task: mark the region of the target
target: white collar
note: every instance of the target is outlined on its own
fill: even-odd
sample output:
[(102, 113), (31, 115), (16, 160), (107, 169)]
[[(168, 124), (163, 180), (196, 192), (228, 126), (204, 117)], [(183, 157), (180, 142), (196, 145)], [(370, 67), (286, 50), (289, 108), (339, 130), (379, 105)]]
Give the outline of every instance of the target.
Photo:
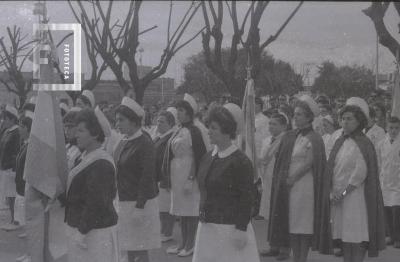
[(215, 145), (214, 149), (212, 153), (213, 158), (218, 152), (218, 157), (221, 158), (225, 158), (229, 156), (237, 150), (238, 150), (238, 148), (235, 144), (231, 144), (229, 147), (222, 151), (219, 151), (217, 146)]
[(18, 128), (18, 125), (14, 125), (6, 130), (8, 131), (6, 132), (10, 132)]
[(129, 137), (125, 137), (124, 140), (129, 140), (129, 141), (134, 139), (137, 138), (142, 135), (142, 131), (140, 128), (139, 130), (134, 133), (134, 134)]

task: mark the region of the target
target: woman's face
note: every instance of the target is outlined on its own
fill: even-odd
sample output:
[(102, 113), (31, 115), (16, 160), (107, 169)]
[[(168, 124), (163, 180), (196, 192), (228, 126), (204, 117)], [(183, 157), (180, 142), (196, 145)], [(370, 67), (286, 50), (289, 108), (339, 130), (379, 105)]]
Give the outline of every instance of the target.
[(341, 122), (341, 123), (343, 130), (345, 134), (349, 134), (356, 130), (360, 124), (358, 120), (357, 120), (352, 112), (346, 112), (342, 115)]
[(285, 129), (285, 126), (280, 123), (277, 119), (273, 118), (271, 118), (269, 122), (269, 130), (272, 136), (275, 137), (282, 133)]
[(211, 144), (217, 145), (221, 143), (221, 141), (225, 141), (228, 137), (229, 139), (229, 135), (225, 134), (224, 135), (221, 131), (220, 125), (217, 123), (218, 122), (212, 121), (209, 126), (208, 132)]
[(299, 128), (303, 128), (309, 125), (310, 124), (310, 120), (307, 116), (305, 110), (301, 107), (296, 107), (294, 113), (294, 117), (295, 125)]
[(157, 129), (160, 134), (164, 134), (165, 133), (173, 127), (171, 126), (170, 126), (165, 116), (159, 116), (157, 119)]
[(122, 134), (127, 135), (125, 134), (130, 134), (133, 129), (135, 129), (135, 124), (132, 122), (125, 116), (122, 114), (118, 113), (117, 112), (115, 121), (116, 119), (115, 125), (117, 129)]
[(190, 119), (190, 118), (185, 109), (183, 108), (177, 108), (177, 118), (180, 123), (185, 123), (189, 121)]
[(84, 103), (84, 102), (81, 98), (77, 98), (76, 103), (76, 107), (78, 107), (82, 109), (88, 109), (86, 108), (90, 109), (90, 106)]
[(323, 130), (324, 130), (324, 134), (332, 134), (334, 131), (334, 126), (327, 120), (325, 118), (322, 122)]
[(77, 144), (79, 148), (83, 151), (90, 147), (92, 144), (97, 142), (96, 137), (91, 135), (84, 122), (80, 122), (77, 126), (76, 132)]
[(76, 136), (76, 131), (77, 127), (74, 124), (70, 123), (65, 123), (64, 126), (64, 132), (67, 140), (69, 141), (73, 140)]

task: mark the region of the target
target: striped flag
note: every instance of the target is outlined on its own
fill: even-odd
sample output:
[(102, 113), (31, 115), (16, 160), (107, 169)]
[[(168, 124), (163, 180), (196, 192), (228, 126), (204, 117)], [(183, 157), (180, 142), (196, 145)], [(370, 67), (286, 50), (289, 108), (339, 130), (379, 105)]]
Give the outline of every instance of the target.
[[(244, 115), (244, 126), (242, 136), (241, 150), (247, 155), (252, 162), (254, 167), (256, 167), (256, 158), (255, 135), (255, 99), (254, 80), (250, 78), (247, 81), (245, 92), (243, 100), (242, 108)], [(256, 179), (258, 178), (257, 169), (258, 168), (254, 168), (254, 178)]]
[(67, 178), (67, 165), (64, 134), (59, 103), (56, 98), (54, 92), (50, 91), (38, 91), (38, 94), (28, 147), (27, 151), (24, 175), (28, 184), (51, 199), (53, 199), (65, 191)]

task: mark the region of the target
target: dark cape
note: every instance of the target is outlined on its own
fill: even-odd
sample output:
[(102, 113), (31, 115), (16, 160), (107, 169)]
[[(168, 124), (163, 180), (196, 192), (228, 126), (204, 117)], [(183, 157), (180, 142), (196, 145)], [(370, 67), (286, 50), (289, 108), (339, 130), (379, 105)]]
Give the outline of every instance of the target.
[(380, 250), (384, 250), (386, 246), (385, 241), (385, 231), (384, 208), (382, 193), (380, 185), (377, 157), (374, 145), (372, 143), (364, 133), (360, 131), (357, 131), (349, 136), (342, 135), (335, 143), (329, 158), (327, 168), (327, 177), (329, 182), (332, 183), (333, 173), (335, 163), (336, 155), (346, 139), (349, 138), (353, 139), (359, 148), (367, 165), (367, 175), (364, 184), (364, 192), (367, 210), (368, 220), (368, 230), (369, 234), (368, 255), (370, 257), (377, 257)]
[(300, 132), (308, 138), (312, 145), (313, 157), (313, 161), (312, 170), (314, 186), (314, 230), (312, 248), (324, 254), (330, 254), (332, 250), (330, 219), (329, 190), (329, 180), (325, 177), (326, 160), (324, 144), (322, 138), (311, 128), (303, 130), (295, 130), (289, 131), (282, 137), (282, 141), (278, 149), (273, 174), (270, 207), (270, 213), (268, 229), (268, 240), (271, 246), (280, 247), (290, 247), (289, 224), (289, 197), (290, 189), (287, 185), (286, 180), (288, 176), (293, 150), (297, 136)]
[(167, 148), (168, 142), (171, 137), (173, 133), (172, 131), (171, 133), (164, 136), (160, 138), (158, 136), (158, 138), (154, 140), (155, 154), (156, 175), (157, 182), (160, 182), (159, 187), (164, 189), (167, 188), (167, 184), (168, 184), (167, 178), (162, 167), (163, 163), (164, 156)]
[(195, 125), (192, 121), (182, 124), (182, 127), (175, 132), (168, 141), (167, 148), (165, 151), (161, 170), (165, 177), (164, 178), (166, 183), (164, 188), (170, 188), (171, 186), (170, 167), (170, 163), (174, 156), (172, 151), (171, 142), (180, 131), (181, 128), (187, 128), (191, 135), (193, 155), (194, 159), (196, 174), (202, 158), (207, 151), (200, 129)]

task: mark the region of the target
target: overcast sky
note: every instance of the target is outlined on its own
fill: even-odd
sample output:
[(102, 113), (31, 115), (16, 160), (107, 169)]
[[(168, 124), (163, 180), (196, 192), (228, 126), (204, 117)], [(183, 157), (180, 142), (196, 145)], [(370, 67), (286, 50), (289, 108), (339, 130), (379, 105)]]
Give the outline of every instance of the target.
[[(376, 33), (372, 22), (360, 11), (371, 4), (367, 2), (305, 2), (299, 11), (276, 41), (266, 48), (274, 57), (291, 63), (297, 71), (301, 70), (302, 64), (309, 63), (317, 65), (326, 60), (330, 60), (339, 65), (347, 65), (358, 64), (373, 68), (375, 64)], [(142, 61), (144, 65), (154, 66), (158, 63), (160, 55), (165, 46), (168, 15), (169, 1), (152, 1), (143, 3), (140, 15), (140, 29), (145, 29), (157, 24), (157, 29), (143, 35), (140, 39), (140, 44), (144, 49)], [(32, 15), (33, 1), (0, 1), (0, 37), (6, 35), (6, 25), (20, 25), (24, 32), (31, 34), (32, 30), (32, 23), (37, 22), (37, 17)], [(272, 2), (267, 8), (260, 23), (261, 40), (265, 40), (270, 35), (274, 33), (299, 2)], [(201, 51), (201, 37), (197, 37), (194, 41), (179, 52), (173, 60), (168, 69), (167, 76), (181, 80), (183, 71), (181, 67), (185, 62), (186, 58)], [(47, 7), (51, 23), (69, 23), (76, 22), (67, 3), (63, 1), (47, 1)], [(381, 72), (392, 72), (394, 68), (394, 58), (384, 47), (380, 46), (380, 59), (379, 64)], [(397, 30), (398, 17), (392, 4), (387, 12), (385, 21), (390, 31), (398, 39), (399, 34)], [(201, 12), (198, 12), (183, 39), (189, 38), (205, 25)], [(224, 46), (229, 46), (232, 31), (232, 25), (228, 12), (224, 12)], [(173, 16), (176, 24), (187, 8), (189, 2), (174, 2)], [(114, 5), (114, 17), (123, 17), (127, 9), (128, 1), (116, 1)], [(249, 2), (243, 1), (238, 4), (239, 21), (241, 21), (247, 9)], [(88, 73), (90, 69), (83, 56), (82, 69)], [(104, 78), (113, 78), (112, 73), (108, 72)], [(83, 44), (83, 54), (85, 49)], [(29, 62), (27, 66), (32, 66)]]

